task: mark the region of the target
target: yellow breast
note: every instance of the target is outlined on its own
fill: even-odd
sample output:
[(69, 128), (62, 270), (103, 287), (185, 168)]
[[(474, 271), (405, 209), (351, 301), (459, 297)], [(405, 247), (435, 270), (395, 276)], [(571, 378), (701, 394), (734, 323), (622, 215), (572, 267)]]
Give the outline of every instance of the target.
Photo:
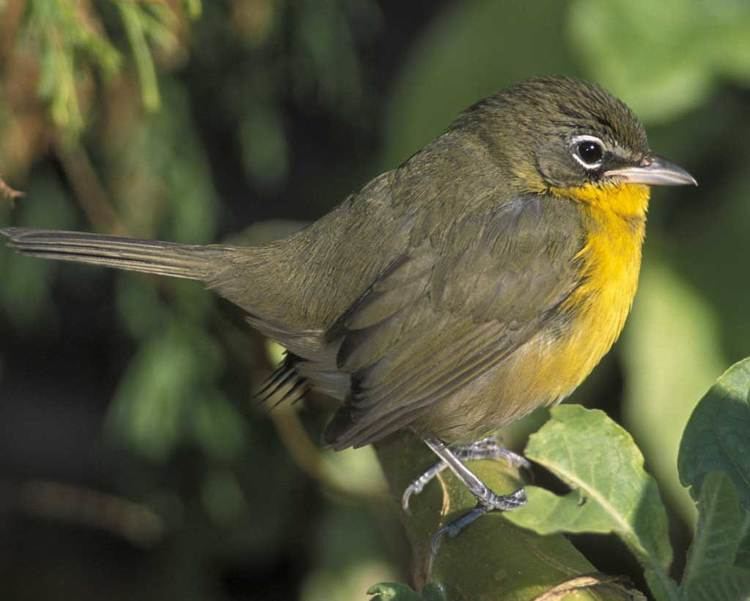
[(641, 254), (650, 189), (644, 185), (625, 184), (602, 186), (587, 185), (583, 187), (553, 190), (553, 194), (579, 202), (583, 212), (587, 232), (586, 243), (575, 258), (579, 263), (582, 283), (563, 306), (574, 316), (572, 325), (556, 350), (559, 358), (555, 367), (560, 385), (560, 393), (564, 396), (577, 387), (608, 351), (621, 333), (636, 292), (641, 261)]
[[(581, 383), (611, 347), (621, 332), (636, 292), (649, 191), (645, 186), (630, 185), (604, 188), (587, 187), (552, 191), (562, 202), (579, 201), (587, 234), (584, 246), (575, 257), (582, 282), (562, 307), (571, 319), (558, 328), (544, 328), (492, 371), (465, 388), (447, 403), (435, 408), (427, 429), (446, 440), (471, 440), (517, 419), (543, 404), (552, 404), (565, 398)], [(461, 424), (441, 430), (447, 424)]]

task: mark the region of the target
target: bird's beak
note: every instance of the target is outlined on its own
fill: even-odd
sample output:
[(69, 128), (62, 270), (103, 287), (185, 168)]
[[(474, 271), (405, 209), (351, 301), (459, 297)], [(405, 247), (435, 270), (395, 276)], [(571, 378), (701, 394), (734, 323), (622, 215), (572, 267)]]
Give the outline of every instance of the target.
[(629, 183), (652, 185), (697, 185), (696, 179), (684, 169), (659, 156), (651, 155), (643, 159), (639, 165), (613, 169), (605, 172), (605, 176)]

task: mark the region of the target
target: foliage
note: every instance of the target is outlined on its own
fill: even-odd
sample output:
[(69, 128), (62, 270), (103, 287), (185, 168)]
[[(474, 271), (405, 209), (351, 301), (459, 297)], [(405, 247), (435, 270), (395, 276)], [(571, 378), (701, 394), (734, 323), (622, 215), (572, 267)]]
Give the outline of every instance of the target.
[(367, 594), (374, 595), (371, 601), (443, 601), (445, 598), (444, 593), (439, 587), (435, 586), (429, 585), (420, 593), (415, 592), (407, 586), (399, 583), (380, 583), (368, 589)]
[[(437, 552), (433, 536), (440, 526), (472, 509), (477, 501), (451, 473), (443, 473), (417, 497), (411, 500), (410, 509), (402, 518), (414, 555), (413, 580), (425, 599), (442, 592), (447, 599), (482, 599), (502, 601), (534, 601), (546, 595), (551, 599), (568, 592), (579, 601), (622, 601), (632, 598), (630, 589), (617, 579), (597, 573), (596, 567), (561, 534), (535, 533), (523, 530), (499, 514), (485, 515), (455, 537), (441, 539)], [(378, 454), (391, 489), (397, 498), (419, 470), (427, 467), (436, 461), (417, 438), (404, 435), (378, 445)], [(520, 485), (519, 469), (501, 462), (484, 460), (472, 464), (472, 469), (491, 489), (508, 494)], [(392, 595), (397, 600), (411, 601), (417, 595), (408, 587), (390, 583), (375, 591), (382, 595)]]
[[(560, 497), (540, 487), (527, 486), (529, 502), (525, 507), (503, 514), (507, 521), (545, 536), (563, 533), (613, 533), (623, 541), (643, 567), (646, 580), (656, 601), (739, 601), (750, 598), (750, 566), (746, 561), (745, 549), (750, 539), (750, 486), (744, 463), (750, 453), (748, 433), (750, 414), (750, 362), (748, 358), (729, 369), (697, 405), (683, 436), (679, 458), (680, 477), (695, 499), (698, 515), (696, 531), (688, 552), (687, 564), (680, 585), (668, 575), (673, 553), (668, 534), (666, 512), (655, 482), (643, 469), (643, 459), (631, 436), (602, 412), (573, 405), (565, 405), (552, 409), (550, 420), (529, 439), (524, 456), (548, 470), (571, 488), (570, 492)], [(506, 581), (493, 599), (516, 599), (523, 587)], [(406, 589), (385, 587), (385, 591), (395, 599), (412, 600)], [(514, 553), (523, 555), (522, 539), (516, 537)], [(437, 573), (432, 586), (450, 584)], [(471, 578), (479, 578), (480, 571), (470, 569)], [(489, 531), (490, 524), (475, 525)], [(504, 538), (513, 538), (513, 532), (506, 532)], [(504, 556), (496, 552), (490, 556)]]
[(684, 485), (690, 486), (693, 497), (699, 497), (703, 486), (703, 480), (710, 472), (721, 471), (730, 477), (740, 496), (740, 502), (746, 509), (750, 509), (750, 439), (747, 435), (750, 423), (750, 360), (744, 360), (729, 369), (709, 391), (696, 408), (686, 428), (680, 450), (679, 463), (680, 476)]
[(695, 537), (690, 550), (682, 587), (687, 599), (750, 599), (750, 565), (747, 561), (746, 551), (750, 534), (750, 483), (747, 472), (747, 461), (750, 443), (746, 432), (750, 415), (750, 359), (745, 359), (732, 367), (720, 378), (699, 403), (688, 423), (680, 448), (679, 465), (680, 477), (696, 500), (700, 511)]
[(668, 576), (672, 555), (666, 524), (666, 514), (654, 481), (643, 470), (643, 459), (630, 436), (602, 413), (571, 405), (553, 409), (551, 418), (529, 441), (525, 456), (548, 469), (572, 488), (571, 492), (561, 497), (536, 487), (528, 487), (529, 505), (504, 515), (508, 520), (541, 534), (596, 532), (617, 534), (644, 566), (646, 579), (656, 600), (711, 601), (739, 601), (750, 598), (750, 573), (745, 551), (750, 540), (749, 481), (745, 460), (750, 454), (748, 447), (750, 384), (750, 359), (745, 359), (728, 370), (697, 405), (682, 437), (679, 462), (680, 477), (695, 499), (698, 515), (695, 535), (688, 552), (687, 565), (679, 585)]
[[(552, 410), (550, 420), (530, 438), (525, 453), (526, 457), (540, 464), (564, 481), (573, 490), (561, 498), (544, 489), (529, 487), (529, 502), (527, 506), (506, 515), (511, 522), (543, 534), (562, 532), (579, 533), (583, 532), (614, 533), (623, 540), (644, 567), (648, 580), (666, 591), (672, 588), (666, 573), (673, 559), (668, 537), (666, 512), (660, 498), (656, 483), (643, 469), (643, 459), (630, 435), (601, 412), (572, 405), (563, 405)], [(664, 599), (677, 598), (671, 594)]]
[[(116, 76), (123, 66), (123, 53), (112, 40), (99, 13), (89, 3), (74, 3), (63, 0), (31, 0), (20, 34), (25, 52), (31, 57), (40, 59), (39, 96), (49, 103), (51, 117), (56, 125), (70, 134), (77, 135), (85, 125), (82, 93), (91, 83), (92, 76), (97, 72), (106, 82)], [(114, 0), (120, 19), (119, 25), (125, 30), (128, 45), (133, 57), (139, 79), (143, 104), (148, 110), (156, 110), (161, 105), (153, 54), (156, 49), (165, 56), (172, 55), (179, 49), (178, 33), (186, 27), (186, 20), (199, 16), (201, 8), (200, 0), (185, 1), (183, 5), (176, 3), (144, 3)]]
[(569, 33), (573, 46), (590, 72), (599, 80), (607, 82), (616, 93), (627, 97), (639, 115), (651, 122), (670, 120), (696, 107), (708, 99), (717, 80), (724, 77), (750, 83), (750, 51), (744, 42), (750, 34), (750, 14), (743, 4), (732, 0), (715, 2), (700, 2), (687, 5), (679, 0), (668, 0), (656, 3), (645, 0), (617, 0), (606, 5), (592, 0), (577, 0), (570, 5)]

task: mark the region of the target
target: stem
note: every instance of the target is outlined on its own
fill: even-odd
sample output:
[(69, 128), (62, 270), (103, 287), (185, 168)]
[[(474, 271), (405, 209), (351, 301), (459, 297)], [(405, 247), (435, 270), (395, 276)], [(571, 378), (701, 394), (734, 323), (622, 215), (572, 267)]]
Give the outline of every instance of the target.
[(105, 189), (85, 151), (77, 141), (64, 142), (57, 140), (55, 144), (55, 151), (61, 163), (73, 190), (78, 203), (89, 221), (99, 232), (122, 235), (127, 233), (126, 228), (121, 222), (111, 202)]
[[(475, 503), (470, 493), (446, 470), (425, 488), (424, 492), (411, 499), (411, 514), (401, 513), (401, 518), (412, 546), (414, 558), (413, 582), (421, 590), (428, 582), (442, 585), (448, 593), (448, 598), (481, 599), (488, 601), (533, 601), (559, 587), (574, 586), (578, 592), (577, 599), (603, 601), (623, 601), (625, 588), (612, 578), (596, 574), (596, 568), (562, 535), (541, 536), (513, 525), (497, 513), (483, 516), (455, 538), (443, 541), (437, 557), (430, 558), (431, 538), (439, 526), (473, 508)], [(400, 435), (378, 445), (377, 452), (394, 498), (400, 506), (401, 493), (410, 481), (437, 460), (418, 439), (408, 435)], [(471, 462), (471, 469), (497, 493), (508, 493), (516, 489), (521, 481), (515, 468), (493, 461)]]

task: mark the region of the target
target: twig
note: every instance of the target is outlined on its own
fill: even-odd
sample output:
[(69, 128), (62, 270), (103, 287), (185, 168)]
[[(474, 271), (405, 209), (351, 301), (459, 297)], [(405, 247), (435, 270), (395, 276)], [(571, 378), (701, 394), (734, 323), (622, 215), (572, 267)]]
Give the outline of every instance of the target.
[(116, 496), (74, 485), (44, 480), (33, 480), (21, 484), (18, 494), (20, 509), (28, 514), (63, 521), (75, 523), (107, 531), (125, 539), (136, 546), (151, 546), (163, 537), (165, 529), (163, 519), (151, 509), (143, 505)]
[(323, 485), (325, 489), (339, 497), (360, 504), (367, 504), (382, 502), (382, 495), (364, 494), (345, 487), (331, 478), (324, 468), (325, 461), (319, 447), (313, 443), (295, 411), (288, 409), (281, 409), (269, 412), (271, 419), (280, 438), (296, 465), (306, 474)]
[(10, 200), (14, 200), (24, 195), (24, 192), (16, 190), (9, 185), (5, 181), (1, 176), (0, 178), (0, 196)]
[(592, 574), (573, 578), (556, 586), (532, 601), (562, 601), (572, 593), (588, 589), (603, 591), (612, 591), (616, 594), (621, 594), (623, 601), (647, 601), (646, 596), (626, 584), (624, 579), (620, 577), (615, 577), (599, 574)]
[(127, 233), (127, 229), (120, 220), (87, 154), (78, 142), (61, 142), (58, 138), (55, 142), (55, 151), (61, 162), (72, 188), (76, 199), (89, 221), (97, 231), (122, 235)]
[(26, 7), (26, 0), (10, 0), (5, 3), (0, 22), (0, 60), (5, 60), (9, 57), (15, 48), (16, 38), (20, 23)]

